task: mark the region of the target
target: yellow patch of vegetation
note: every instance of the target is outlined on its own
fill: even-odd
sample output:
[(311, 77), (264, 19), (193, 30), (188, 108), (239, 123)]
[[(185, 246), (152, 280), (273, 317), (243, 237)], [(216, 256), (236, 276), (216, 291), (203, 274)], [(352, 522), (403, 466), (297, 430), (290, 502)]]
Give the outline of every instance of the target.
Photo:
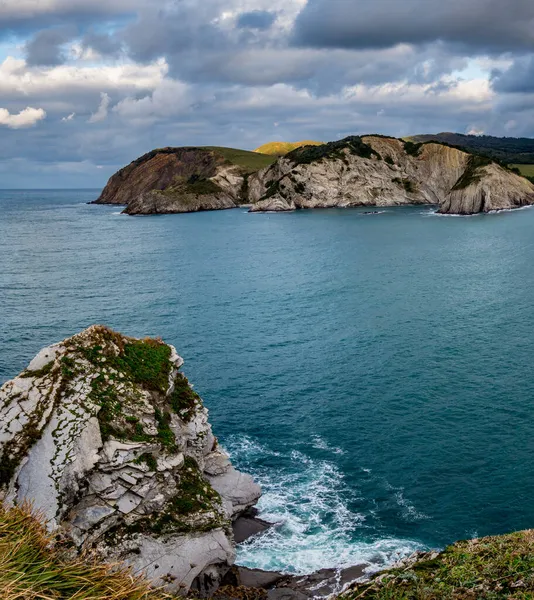
[(0, 599), (9, 600), (171, 600), (171, 596), (150, 587), (148, 582), (141, 577), (133, 575), (130, 570), (123, 567), (98, 563), (94, 558), (87, 556), (75, 559), (67, 558), (59, 542), (52, 536), (47, 533), (39, 518), (32, 514), (29, 507), (6, 508), (0, 505)]
[(306, 140), (292, 143), (290, 142), (272, 142), (262, 145), (254, 151), (257, 153), (274, 156), (283, 156), (296, 149), (305, 146), (318, 146), (323, 145), (323, 142)]

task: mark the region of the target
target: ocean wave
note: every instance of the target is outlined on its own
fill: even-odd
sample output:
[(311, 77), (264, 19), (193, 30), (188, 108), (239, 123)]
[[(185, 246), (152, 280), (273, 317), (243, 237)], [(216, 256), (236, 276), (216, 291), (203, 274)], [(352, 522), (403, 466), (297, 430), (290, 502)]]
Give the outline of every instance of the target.
[[(253, 439), (237, 436), (227, 440), (225, 446), (236, 466), (252, 474), (262, 487), (263, 493), (258, 505), (261, 518), (276, 524), (261, 536), (251, 539), (238, 547), (237, 563), (247, 567), (298, 574), (308, 574), (324, 568), (345, 568), (359, 564), (370, 564), (369, 570), (376, 570), (422, 547), (415, 542), (394, 537), (378, 539), (375, 529), (366, 523), (366, 515), (351, 510), (350, 501), (356, 500), (357, 492), (348, 486), (342, 473), (332, 461), (313, 458), (301, 450), (289, 449), (284, 452), (275, 452)], [(313, 436), (312, 447), (336, 452), (318, 436)]]

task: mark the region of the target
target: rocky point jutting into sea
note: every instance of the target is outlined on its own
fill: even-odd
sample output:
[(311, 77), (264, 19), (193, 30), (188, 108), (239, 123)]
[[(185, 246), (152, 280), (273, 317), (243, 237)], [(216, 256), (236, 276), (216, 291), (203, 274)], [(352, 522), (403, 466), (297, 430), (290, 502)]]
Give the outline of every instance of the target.
[(212, 432), (205, 407), (180, 370), (183, 361), (174, 348), (158, 340), (128, 338), (98, 325), (41, 351), (19, 376), (3, 385), (0, 392), (0, 496), (8, 506), (29, 501), (43, 516), (50, 531), (60, 531), (78, 551), (93, 550), (105, 561), (123, 561), (171, 591), (207, 593), (216, 588), (233, 563), (236, 549), (231, 524), (256, 503), (262, 491), (251, 477), (235, 470)]
[(489, 158), (438, 142), (415, 143), (384, 136), (371, 135), (360, 137), (354, 136), (322, 145), (300, 147), (277, 159), (253, 153), (223, 148), (167, 148), (153, 151), (130, 164), (112, 177), (96, 203), (126, 205), (124, 212), (128, 214), (151, 214), (188, 212), (234, 208), (244, 204), (251, 204), (251, 212), (291, 211), (297, 209), (366, 206), (437, 205), (441, 214), (473, 214), (521, 207), (534, 204), (534, 185), (530, 181)]

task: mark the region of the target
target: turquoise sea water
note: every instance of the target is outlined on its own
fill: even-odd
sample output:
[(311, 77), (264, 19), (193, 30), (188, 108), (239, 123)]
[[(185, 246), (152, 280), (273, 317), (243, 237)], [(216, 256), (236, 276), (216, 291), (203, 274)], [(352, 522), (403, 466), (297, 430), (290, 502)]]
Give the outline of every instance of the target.
[(0, 192), (0, 382), (16, 375), (41, 348), (95, 323), (104, 323), (133, 336), (156, 335), (175, 345), (186, 361), (184, 369), (209, 408), (214, 430), (239, 467), (254, 474), (265, 488), (261, 512), (281, 525), (239, 550), (239, 562), (252, 566), (303, 572), (367, 560), (386, 561), (415, 548), (440, 547), (457, 539), (534, 527), (534, 209), (468, 218), (439, 218), (428, 208), (392, 208), (379, 215), (364, 215), (360, 210), (330, 210), (260, 215), (240, 210), (157, 217), (124, 217), (116, 207), (87, 206), (98, 191)]

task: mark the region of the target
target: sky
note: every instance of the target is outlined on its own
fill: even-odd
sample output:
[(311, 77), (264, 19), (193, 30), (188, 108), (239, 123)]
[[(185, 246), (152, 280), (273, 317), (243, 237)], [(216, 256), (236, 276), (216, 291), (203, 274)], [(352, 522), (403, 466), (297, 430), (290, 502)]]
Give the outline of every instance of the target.
[(252, 149), (268, 141), (312, 139), (326, 141), (359, 134), (376, 133), (398, 136), (445, 131), (465, 133), (534, 137), (534, 2), (530, 0), (0, 0), (0, 188), (100, 188), (118, 168), (157, 146), (220, 145)]

